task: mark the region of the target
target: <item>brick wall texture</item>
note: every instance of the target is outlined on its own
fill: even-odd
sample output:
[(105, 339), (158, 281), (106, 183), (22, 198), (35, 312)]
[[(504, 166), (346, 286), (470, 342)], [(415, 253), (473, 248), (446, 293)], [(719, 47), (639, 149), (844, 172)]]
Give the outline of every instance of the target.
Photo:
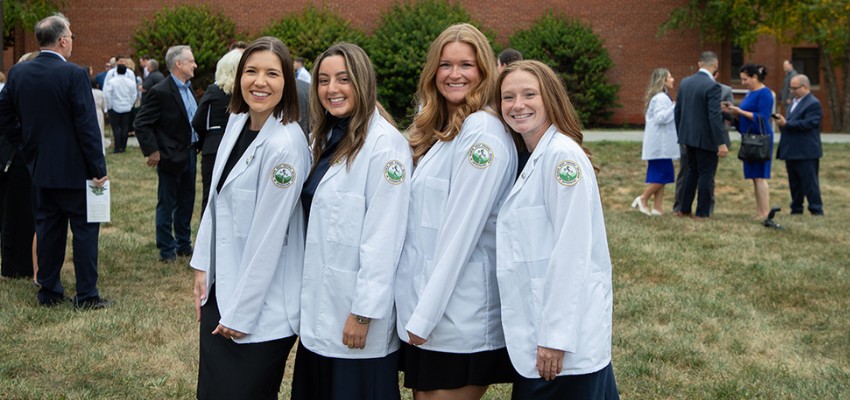
[[(721, 56), (721, 81), (740, 89), (739, 83), (730, 81), (731, 69), (729, 62), (730, 45), (701, 43), (697, 31), (673, 31), (660, 38), (657, 34), (658, 27), (675, 7), (685, 4), (688, 0), (650, 0), (639, 2), (627, 0), (561, 0), (549, 1), (465, 0), (460, 2), (472, 17), (497, 33), (497, 42), (507, 46), (509, 37), (517, 30), (526, 29), (547, 10), (554, 10), (585, 21), (604, 41), (615, 66), (606, 74), (610, 82), (620, 84), (619, 97), (620, 106), (614, 110), (610, 125), (644, 124), (643, 96), (652, 68), (667, 67), (678, 81), (697, 70), (696, 61), (701, 51), (709, 48)], [(62, 11), (70, 20), (76, 37), (72, 61), (81, 65), (92, 65), (97, 74), (111, 55), (133, 53), (129, 43), (132, 34), (142, 21), (164, 8), (185, 4), (204, 4), (227, 15), (236, 22), (237, 30), (254, 34), (263, 27), (285, 15), (299, 12), (309, 5), (325, 6), (351, 21), (354, 27), (371, 32), (379, 22), (381, 13), (393, 5), (395, 0), (322, 1), (300, 0), (277, 1), (269, 0), (131, 0), (119, 2), (112, 0), (70, 0)], [(762, 39), (753, 52), (746, 55), (744, 60), (762, 63), (770, 70), (765, 84), (778, 93), (782, 85), (783, 73), (781, 69), (781, 61), (791, 56), (791, 48), (772, 39)], [(24, 46), (15, 50), (14, 60), (24, 52), (37, 49), (33, 33), (27, 32)], [(823, 91), (815, 91), (818, 95), (826, 105)], [(5, 64), (7, 71), (12, 59), (7, 55)], [(152, 55), (162, 62), (164, 55)]]

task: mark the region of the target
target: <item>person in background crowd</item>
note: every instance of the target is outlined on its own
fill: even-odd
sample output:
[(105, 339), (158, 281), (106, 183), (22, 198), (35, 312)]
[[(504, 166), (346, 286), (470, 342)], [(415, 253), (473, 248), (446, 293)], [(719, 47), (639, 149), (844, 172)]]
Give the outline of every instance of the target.
[(505, 48), (499, 55), (497, 59), (498, 65), (498, 72), (501, 73), (507, 66), (516, 61), (519, 61), (523, 59), (522, 53), (514, 49), (510, 48)]
[(777, 152), (777, 159), (785, 160), (791, 195), (791, 214), (802, 214), (804, 199), (808, 200), (808, 209), (812, 215), (819, 216), (824, 215), (823, 204), (819, 187), (819, 160), (823, 155), (820, 134), (820, 130), (823, 114), (820, 102), (811, 92), (811, 84), (808, 76), (798, 73), (791, 81), (790, 89), (793, 99), (787, 117), (777, 114), (777, 124), (780, 128), (782, 134)]
[(306, 70), (304, 63), (305, 59), (302, 57), (297, 57), (294, 62), (294, 66), (296, 73), (296, 78), (303, 81), (307, 83), (311, 83), (311, 77), (310, 73)]
[(400, 398), (398, 383), (399, 341), (395, 331), (394, 280), (407, 223), (412, 163), (408, 142), (395, 127), (392, 119), (377, 101), (377, 79), (368, 54), (355, 44), (342, 43), (332, 46), (319, 56), (314, 65), (311, 101), (312, 114), (318, 117), (316, 131), (312, 134), (313, 168), (300, 196), (308, 220), (302, 295), (300, 344), (297, 352), (291, 400), (391, 400)]
[[(619, 400), (612, 364), (612, 269), (600, 196), (590, 151), (583, 147), (580, 120), (566, 92), (564, 83), (551, 68), (537, 61), (520, 61), (508, 66), (499, 78), (501, 118), (532, 155), (499, 212), (497, 226), (497, 249), (498, 279), (505, 338), (513, 366), (520, 375), (514, 383), (512, 399), (562, 400), (567, 399)], [(671, 77), (659, 72), (653, 76)]]
[[(774, 105), (774, 97), (772, 91), (763, 83), (768, 71), (764, 66), (756, 64), (747, 64), (740, 68), (741, 84), (750, 90), (738, 106), (725, 104), (724, 108), (733, 114), (737, 119), (737, 128), (740, 133), (751, 133), (765, 135), (770, 135), (771, 150), (773, 146), (773, 133), (770, 118)], [(768, 180), (771, 174), (771, 160), (760, 162), (743, 161), (744, 178), (753, 180), (756, 207), (753, 219), (762, 220), (766, 219), (770, 211)]]
[(170, 77), (153, 86), (147, 94), (147, 99), (140, 111), (134, 124), (142, 153), (147, 157), (147, 165), (157, 169), (158, 181), (156, 216), (156, 242), (160, 261), (166, 263), (176, 262), (176, 256), (188, 256), (192, 255), (191, 236), (191, 222), (194, 205), (196, 178), (196, 157), (195, 144), (198, 139), (190, 124), (198, 106), (189, 80), (194, 76), (194, 71), (197, 66), (190, 47), (182, 45), (170, 47), (166, 54), (166, 63), (171, 73)]
[(194, 298), (200, 326), (199, 365), (197, 399), (277, 399), (288, 356), (299, 328), (300, 291), (304, 256), (304, 220), (299, 198), (312, 161), (306, 141), (296, 122), (299, 116), (296, 89), (287, 83), (295, 80), (291, 57), (287, 48), (278, 38), (263, 37), (254, 41), (244, 52), (238, 66), (230, 107), (233, 114), (228, 123), (213, 173), (214, 187), (202, 219), (196, 242), (197, 248), (190, 263), (195, 273)]
[(148, 59), (148, 67), (146, 68), (149, 72), (148, 76), (143, 80), (141, 92), (142, 98), (142, 103), (144, 103), (146, 98), (147, 92), (155, 85), (165, 79), (163, 75), (159, 70), (159, 62), (155, 59)]
[(104, 154), (106, 151), (105, 138), (104, 134), (105, 132), (104, 128), (105, 124), (104, 115), (108, 110), (106, 101), (105, 96), (102, 90), (97, 87), (97, 82), (94, 80), (92, 80), (92, 94), (94, 98), (96, 109), (98, 126), (100, 131), (101, 140), (104, 145), (103, 148)]
[(125, 152), (129, 133), (131, 114), (132, 109), (138, 95), (135, 77), (131, 76), (129, 72), (130, 70), (126, 64), (118, 64), (116, 74), (110, 79), (106, 81), (106, 86), (103, 91), (105, 97), (109, 115), (110, 124), (112, 128), (114, 144), (113, 145), (113, 154), (121, 153)]
[(514, 374), (505, 348), (495, 271), (495, 225), (498, 211), (516, 177), (517, 165), (517, 147), (492, 108), (496, 94), (496, 61), (486, 37), (470, 24), (457, 24), (446, 29), (432, 42), (418, 84), (417, 97), (420, 108), (409, 130), (416, 172), (411, 179), (411, 201), (408, 217), (408, 226), (396, 281), (397, 329), (403, 344), (404, 386), (413, 389), (415, 399), (481, 399), (490, 384), (511, 381)]
[(790, 88), (791, 86), (791, 79), (798, 74), (793, 65), (789, 60), (783, 60), (783, 69), (785, 73), (782, 90), (780, 96), (781, 103), (786, 113), (790, 113), (790, 109), (791, 103), (795, 97)]
[(208, 86), (198, 105), (198, 109), (192, 121), (192, 125), (198, 134), (199, 141), (197, 146), (201, 151), (201, 169), (203, 193), (202, 198), (202, 213), (206, 208), (211, 188), (212, 174), (217, 151), (230, 115), (228, 111), (238, 66), (243, 50), (237, 49), (226, 53), (217, 63), (214, 83)]
[(72, 301), (78, 309), (98, 309), (108, 307), (112, 303), (101, 297), (97, 288), (99, 223), (88, 223), (86, 215), (86, 193), (89, 186), (102, 187), (108, 179), (89, 76), (86, 70), (66, 60), (72, 55), (74, 35), (71, 31), (69, 20), (60, 13), (38, 21), (34, 31), (41, 50), (36, 60), (19, 64), (11, 69), (6, 87), (0, 93), (0, 131), (16, 144), (20, 143), (23, 155), (32, 178), (39, 268), (37, 279), (41, 286), (38, 293), (39, 303), (44, 306), (54, 306), (67, 301), (59, 278), (64, 259), (69, 222), (73, 235), (74, 266), (76, 281), (76, 295)]
[[(645, 127), (642, 148), (642, 159), (647, 161), (646, 182), (648, 186), (642, 195), (635, 198), (630, 207), (636, 208), (646, 215), (659, 216), (663, 214), (663, 202), (665, 185), (675, 181), (675, 176), (673, 160), (679, 158), (680, 151), (678, 146), (674, 115), (675, 104), (670, 96), (675, 80), (671, 73), (665, 68), (657, 68), (652, 73), (645, 97)], [(654, 202), (651, 210), (648, 204), (649, 198), (654, 196)]]

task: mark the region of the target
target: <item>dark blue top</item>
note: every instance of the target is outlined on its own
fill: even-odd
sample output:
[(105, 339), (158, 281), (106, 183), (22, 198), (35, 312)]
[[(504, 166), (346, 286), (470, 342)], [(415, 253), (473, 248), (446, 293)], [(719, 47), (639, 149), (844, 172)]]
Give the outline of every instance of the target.
[[(739, 117), (738, 128), (739, 132), (743, 134), (747, 133), (756, 134), (766, 134), (770, 135), (771, 149), (773, 148), (773, 134), (770, 116), (772, 112), (774, 103), (773, 96), (769, 88), (766, 86), (758, 90), (749, 92), (739, 105), (740, 108), (753, 113), (753, 120), (743, 117)], [(770, 179), (771, 161), (768, 160), (763, 162), (754, 162), (744, 161), (743, 164), (744, 175), (745, 179), (750, 179), (759, 178)], [(758, 122), (761, 118), (761, 124)]]
[(309, 220), (311, 204), (315, 193), (322, 179), (329, 169), (331, 159), (337, 148), (339, 143), (347, 132), (350, 118), (336, 119), (335, 117), (329, 116), (329, 118), (334, 118), (336, 122), (331, 130), (331, 136), (329, 140), (326, 144), (313, 171), (303, 185), (301, 196), (302, 205), (305, 215), (305, 223)]

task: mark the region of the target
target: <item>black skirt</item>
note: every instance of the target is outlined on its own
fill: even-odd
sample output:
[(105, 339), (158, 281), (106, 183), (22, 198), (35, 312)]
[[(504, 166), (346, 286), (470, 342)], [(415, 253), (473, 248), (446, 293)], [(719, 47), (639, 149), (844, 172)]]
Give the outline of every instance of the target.
[(326, 357), (311, 351), (300, 342), (296, 351), (291, 400), (399, 400), (398, 374), (399, 350), (382, 358), (361, 359), (349, 359)]
[(519, 376), (513, 387), (512, 400), (524, 400), (528, 399), (551, 400), (591, 399), (600, 400), (620, 400), (611, 362), (605, 368), (592, 373), (581, 375), (569, 375), (559, 376), (550, 381), (546, 381), (541, 378), (531, 379)]
[(210, 290), (206, 304), (201, 309), (200, 336), (200, 350), (197, 396), (199, 400), (214, 399), (277, 399), (283, 376), (287, 357), (296, 339), (295, 335), (288, 337), (261, 343), (238, 344), (220, 335), (211, 335), (221, 317), (216, 302), (214, 285)]
[(480, 386), (486, 386), (498, 383), (508, 383), (513, 381), (517, 375), (511, 364), (506, 348), (474, 353), (451, 353), (426, 350), (402, 342), (403, 359), (402, 364), (402, 369), (404, 373), (404, 387), (424, 391), (458, 389), (469, 385)]

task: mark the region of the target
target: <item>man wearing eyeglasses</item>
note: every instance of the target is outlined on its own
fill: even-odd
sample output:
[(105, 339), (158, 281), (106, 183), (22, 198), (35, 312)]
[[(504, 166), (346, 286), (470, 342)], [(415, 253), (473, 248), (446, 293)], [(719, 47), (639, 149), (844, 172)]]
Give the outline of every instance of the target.
[(808, 202), (808, 209), (812, 215), (820, 216), (824, 214), (818, 179), (819, 159), (823, 156), (820, 134), (822, 115), (822, 108), (820, 102), (810, 91), (811, 84), (809, 79), (806, 75), (798, 74), (791, 79), (789, 87), (793, 99), (789, 106), (787, 116), (773, 114), (782, 133), (777, 152), (777, 159), (785, 160), (791, 195), (791, 214), (802, 214), (804, 197)]
[(110, 306), (110, 302), (100, 297), (97, 287), (98, 271), (98, 244), (99, 224), (86, 222), (86, 180), (93, 180), (93, 186), (100, 187), (108, 180), (102, 143), (88, 71), (66, 60), (71, 56), (75, 35), (71, 32), (69, 20), (59, 13), (37, 22), (35, 32), (41, 51), (36, 59), (17, 65), (10, 70), (8, 82), (0, 94), (0, 134), (7, 135), (13, 143), (19, 143), (32, 179), (38, 262), (39, 303), (44, 306), (52, 306), (66, 302), (60, 279), (60, 271), (64, 260), (69, 222), (73, 235), (73, 246), (76, 281), (76, 296), (72, 299), (76, 307), (95, 309)]

